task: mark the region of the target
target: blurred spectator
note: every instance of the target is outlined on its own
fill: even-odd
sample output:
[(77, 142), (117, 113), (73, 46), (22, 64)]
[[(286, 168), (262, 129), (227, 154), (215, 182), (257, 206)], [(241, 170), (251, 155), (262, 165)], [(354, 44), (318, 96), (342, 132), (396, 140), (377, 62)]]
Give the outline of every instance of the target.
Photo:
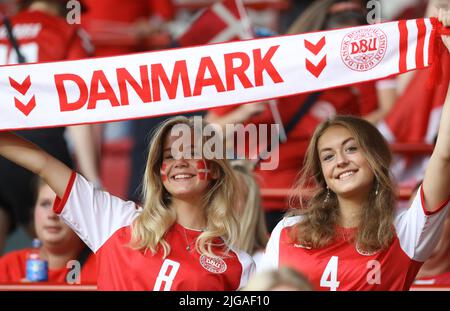
[[(10, 19), (5, 16), (2, 22), (0, 34), (0, 51), (4, 53), (0, 58), (0, 64), (11, 64), (19, 62), (33, 62), (56, 61), (85, 58), (91, 55), (92, 47), (82, 29), (75, 25), (69, 25), (63, 17), (66, 11), (66, 1), (52, 0), (23, 1), (19, 1), (19, 13)], [(30, 182), (33, 175), (29, 172), (1, 157), (0, 167), (0, 255), (2, 252), (7, 233), (15, 228), (16, 224), (28, 225), (33, 204), (31, 195)], [(68, 128), (75, 144), (75, 152), (77, 161), (82, 174), (94, 183), (99, 184), (99, 180), (97, 164), (97, 154), (91, 126), (74, 126)], [(68, 151), (64, 135), (65, 128), (53, 128), (22, 131), (16, 133), (35, 143), (68, 165), (73, 166), (72, 160)], [(12, 26), (12, 33), (8, 34), (9, 27), (5, 27), (5, 22)], [(29, 29), (25, 33), (20, 29)], [(14, 40), (18, 44), (13, 44)]]
[(301, 274), (295, 270), (287, 267), (282, 267), (277, 270), (268, 270), (261, 272), (259, 272), (252, 277), (247, 285), (242, 291), (312, 291), (313, 288), (309, 281)]
[(384, 0), (379, 0), (381, 5), (382, 9), (383, 18), (390, 20), (412, 19), (416, 18), (423, 17), (427, 4), (430, 0), (404, 0), (400, 1)]
[[(67, 269), (67, 263), (72, 260), (78, 260), (81, 265), (80, 280), (82, 284), (96, 284), (96, 269), (95, 258), (87, 247), (71, 229), (54, 213), (52, 208), (57, 195), (52, 190), (41, 178), (35, 179), (36, 197), (34, 211), (34, 223), (37, 236), (42, 243), (41, 252), (40, 257), (48, 261), (48, 282), (53, 283), (66, 284), (66, 275), (71, 271)], [(26, 259), (31, 249), (22, 249), (5, 254), (0, 260), (0, 283), (3, 284), (26, 282)]]
[[(363, 1), (333, 0), (320, 0), (315, 2), (301, 14), (287, 32), (291, 34), (311, 32), (321, 30), (326, 30), (364, 25), (367, 24), (366, 17), (367, 13)], [(397, 83), (395, 78), (387, 78), (376, 81), (370, 81), (356, 84), (352, 86), (352, 90), (357, 94), (360, 107), (360, 113), (363, 118), (374, 124), (383, 119), (392, 108), (397, 98)]]
[(252, 163), (248, 161), (242, 161), (236, 160), (231, 162), (232, 167), (237, 173), (237, 175), (241, 184), (242, 196), (241, 204), (238, 207), (238, 211), (240, 227), (240, 238), (238, 242), (238, 248), (252, 256), (258, 270), (261, 259), (269, 237), (266, 226), (263, 212), (261, 204), (261, 198), (258, 184), (256, 182), (252, 173)]
[(16, 0), (0, 0), (0, 16), (7, 15), (13, 15), (15, 14), (17, 9)]
[(313, 2), (315, 1), (312, 0), (290, 0), (290, 6), (289, 10), (284, 10), (286, 11), (281, 12), (279, 20), (279, 32), (282, 33), (286, 33), (291, 25), (302, 12)]
[(135, 0), (131, 1), (113, 0), (85, 0), (88, 11), (83, 15), (82, 20), (83, 25), (91, 36), (96, 48), (96, 56), (107, 56), (118, 55), (148, 50), (153, 48), (148, 41), (150, 37), (154, 36), (156, 47), (167, 47), (171, 40), (163, 40), (162, 44), (158, 44), (158, 35), (167, 35), (164, 26), (164, 22), (171, 20), (174, 14), (174, 10), (170, 0)]

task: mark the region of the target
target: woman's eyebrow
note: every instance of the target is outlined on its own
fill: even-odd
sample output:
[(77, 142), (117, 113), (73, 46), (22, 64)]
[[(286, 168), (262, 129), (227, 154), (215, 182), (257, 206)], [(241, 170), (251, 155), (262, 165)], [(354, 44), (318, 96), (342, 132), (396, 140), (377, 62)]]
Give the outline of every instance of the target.
[[(341, 143), (341, 146), (345, 145), (348, 142), (352, 140), (356, 140), (352, 137), (350, 137), (346, 139)], [(322, 148), (319, 152), (319, 154), (325, 151), (329, 151), (333, 149), (329, 147), (324, 147), (326, 148)]]

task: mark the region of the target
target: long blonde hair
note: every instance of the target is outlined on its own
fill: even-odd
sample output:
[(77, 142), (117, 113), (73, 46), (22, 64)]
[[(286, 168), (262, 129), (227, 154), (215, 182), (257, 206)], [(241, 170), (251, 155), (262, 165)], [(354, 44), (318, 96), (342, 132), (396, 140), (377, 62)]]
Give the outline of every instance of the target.
[(325, 121), (316, 128), (308, 148), (303, 169), (297, 182), (296, 193), (301, 193), (301, 191), (313, 185), (312, 197), (308, 199), (301, 197), (299, 201), (293, 196), (289, 202), (300, 202), (300, 209), (292, 210), (288, 215), (301, 215), (305, 216), (296, 226), (292, 236), (297, 242), (304, 243), (314, 248), (320, 248), (329, 244), (335, 236), (335, 229), (340, 216), (339, 205), (336, 194), (330, 192), (330, 197), (326, 200), (327, 195), (327, 185), (321, 169), (321, 164), (317, 148), (319, 138), (323, 135), (326, 130), (333, 126), (342, 126), (350, 132), (360, 147), (370, 166), (375, 176), (375, 180), (373, 184), (372, 189), (362, 207), (362, 211), (355, 241), (360, 250), (371, 252), (387, 248), (391, 243), (395, 234), (393, 224), (394, 212), (396, 199), (394, 185), (390, 177), (389, 169), (391, 162), (391, 154), (388, 145), (378, 130), (368, 122), (359, 118), (350, 116), (336, 116), (335, 118)]
[(247, 192), (245, 198), (245, 202), (240, 213), (239, 221), (240, 227), (240, 238), (238, 242), (238, 248), (252, 255), (256, 252), (265, 248), (268, 241), (268, 233), (261, 203), (261, 196), (259, 187), (252, 173), (251, 164), (247, 161), (233, 161), (231, 164), (234, 170), (238, 171), (238, 178), (241, 178), (247, 188)]
[[(149, 146), (149, 152), (143, 182), (143, 208), (141, 214), (137, 217), (132, 226), (132, 233), (131, 246), (135, 249), (144, 250), (149, 249), (154, 255), (161, 246), (163, 250), (163, 259), (170, 254), (170, 246), (165, 239), (165, 234), (176, 221), (176, 212), (170, 205), (171, 197), (163, 185), (160, 172), (163, 156), (163, 143), (165, 138), (174, 126), (180, 124), (186, 124), (193, 131), (203, 130), (208, 124), (201, 122), (202, 129), (194, 127), (194, 119), (179, 116), (167, 120), (158, 127)], [(218, 170), (220, 177), (211, 181), (208, 189), (203, 198), (203, 207), (207, 223), (207, 227), (196, 240), (195, 248), (198, 252), (212, 256), (219, 256), (213, 252), (212, 247), (217, 245), (217, 239), (221, 239), (220, 246), (225, 245), (225, 255), (229, 249), (235, 247), (239, 234), (239, 226), (235, 217), (233, 207), (237, 205), (239, 193), (237, 179), (228, 161), (223, 156), (219, 159), (215, 158), (211, 159), (212, 170)], [(205, 136), (202, 136), (202, 142), (205, 143)]]

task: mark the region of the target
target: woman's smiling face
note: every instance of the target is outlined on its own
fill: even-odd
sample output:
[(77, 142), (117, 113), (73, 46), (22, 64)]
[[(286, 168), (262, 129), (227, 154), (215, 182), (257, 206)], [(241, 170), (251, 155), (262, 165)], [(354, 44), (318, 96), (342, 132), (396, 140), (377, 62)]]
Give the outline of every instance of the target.
[(359, 196), (363, 194), (368, 194), (373, 184), (374, 174), (363, 152), (357, 142), (348, 129), (342, 126), (330, 126), (318, 140), (318, 153), (324, 178), (328, 187), (338, 196), (346, 197)]

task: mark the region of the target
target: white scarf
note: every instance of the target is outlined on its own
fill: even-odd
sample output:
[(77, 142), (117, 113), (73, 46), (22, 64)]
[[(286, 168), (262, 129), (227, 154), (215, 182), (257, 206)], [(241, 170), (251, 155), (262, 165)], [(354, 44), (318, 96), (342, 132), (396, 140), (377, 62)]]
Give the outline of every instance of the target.
[(257, 101), (354, 84), (359, 82), (378, 79), (430, 66), (437, 55), (434, 48), (441, 25), (436, 19), (417, 19), (297, 35), (291, 35), (152, 52), (112, 57), (46, 63), (0, 66), (0, 130), (5, 130), (61, 126), (132, 119), (194, 111), (223, 106)]

